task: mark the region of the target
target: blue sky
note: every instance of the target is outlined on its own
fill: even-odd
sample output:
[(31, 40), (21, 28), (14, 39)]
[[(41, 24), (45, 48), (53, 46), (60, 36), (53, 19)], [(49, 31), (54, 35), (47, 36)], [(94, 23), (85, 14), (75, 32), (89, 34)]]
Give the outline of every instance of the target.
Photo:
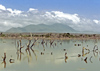
[(99, 9), (100, 5), (100, 0), (0, 0), (0, 4), (1, 4), (8, 8), (16, 9), (26, 11), (30, 8), (35, 8), (39, 10), (42, 10), (53, 11), (51, 10), (55, 11), (53, 10), (57, 11), (61, 11), (69, 13), (77, 13), (82, 16), (84, 17), (91, 18), (98, 18), (96, 19), (100, 18), (99, 12), (100, 14), (100, 7)]
[[(71, 27), (76, 30), (81, 31), (94, 31), (99, 32), (100, 30), (100, 0), (0, 0), (0, 29), (1, 31), (5, 31), (13, 27), (22, 27), (32, 24), (36, 25), (39, 24), (46, 24), (48, 25), (52, 24), (57, 23), (65, 24)], [(85, 30), (84, 28), (85, 26)]]

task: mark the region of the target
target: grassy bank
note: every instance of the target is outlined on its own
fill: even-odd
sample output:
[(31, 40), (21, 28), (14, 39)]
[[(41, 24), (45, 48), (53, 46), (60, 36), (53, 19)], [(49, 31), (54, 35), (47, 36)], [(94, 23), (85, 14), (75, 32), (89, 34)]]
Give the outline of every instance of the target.
[(24, 39), (36, 38), (43, 39), (64, 39), (62, 40), (67, 39), (100, 39), (100, 34), (83, 34), (69, 33), (2, 33), (1, 31), (0, 36), (0, 38), (7, 38), (11, 39), (9, 38), (17, 39), (21, 39), (19, 38)]

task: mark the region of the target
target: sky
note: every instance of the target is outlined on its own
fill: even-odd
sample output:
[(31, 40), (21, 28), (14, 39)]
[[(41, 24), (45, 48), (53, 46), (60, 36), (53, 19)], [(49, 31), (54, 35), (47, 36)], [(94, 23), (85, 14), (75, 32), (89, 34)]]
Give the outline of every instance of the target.
[[(86, 31), (97, 31), (97, 33), (100, 29), (99, 30), (100, 24), (100, 8), (99, 10), (100, 4), (100, 0), (0, 0), (0, 29), (1, 31), (5, 31), (12, 27), (21, 27), (26, 26), (30, 24), (42, 24), (40, 23), (47, 24), (60, 23), (65, 24), (75, 29), (75, 30)], [(86, 27), (85, 29), (83, 28)]]
[(26, 11), (30, 8), (35, 8), (39, 10), (45, 10), (49, 11), (56, 10), (65, 12), (70, 13), (77, 13), (81, 15), (82, 16), (92, 18), (90, 17), (96, 18), (100, 18), (100, 14), (99, 16), (100, 10), (99, 11), (100, 4), (100, 0), (0, 0), (0, 4), (4, 5), (4, 6), (9, 8), (21, 10)]

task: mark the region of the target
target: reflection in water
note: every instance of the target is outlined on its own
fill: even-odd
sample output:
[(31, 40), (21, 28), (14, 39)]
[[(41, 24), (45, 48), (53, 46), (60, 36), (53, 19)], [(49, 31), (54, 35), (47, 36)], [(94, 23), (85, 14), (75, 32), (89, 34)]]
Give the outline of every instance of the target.
[(98, 52), (93, 51), (94, 58), (95, 57), (99, 56), (98, 55)]
[(98, 50), (98, 46), (96, 44), (93, 49), (93, 53), (94, 57), (97, 57), (99, 52)]
[(92, 60), (92, 55), (90, 58), (90, 62), (93, 63)]
[(87, 56), (84, 60), (87, 64)]
[[(20, 61), (20, 63), (23, 62), (25, 62), (25, 60), (29, 62), (27, 63), (32, 63), (33, 60), (34, 63), (33, 64), (35, 65), (37, 61), (37, 65), (40, 64), (40, 66), (42, 62), (45, 63), (46, 63), (46, 60), (48, 60), (47, 63), (51, 62), (49, 63), (51, 63), (55, 61), (56, 63), (57, 59), (57, 58), (61, 58), (57, 60), (62, 61), (62, 59), (64, 63), (70, 64), (71, 62), (71, 60), (77, 61), (78, 64), (79, 60), (78, 59), (82, 60), (81, 61), (81, 62), (85, 62), (84, 64), (88, 63), (86, 64), (90, 63), (88, 62), (93, 63), (94, 60), (92, 59), (99, 56), (100, 54), (99, 47), (96, 45), (94, 45), (93, 49), (91, 45), (91, 49), (90, 47), (89, 49), (90, 45), (86, 43), (90, 42), (85, 40), (86, 41), (81, 40), (83, 41), (78, 40), (80, 41), (69, 41), (71, 40), (66, 41), (64, 40), (63, 42), (59, 40), (43, 40), (45, 39), (39, 40), (38, 39), (36, 40), (37, 39), (33, 40), (28, 40), (28, 44), (26, 41), (20, 40), (19, 40), (15, 43), (17, 43), (17, 48), (16, 46), (17, 51), (17, 55), (16, 57), (18, 58), (12, 58), (12, 55), (9, 59), (8, 56), (8, 52), (7, 55), (8, 61), (7, 61), (6, 57), (6, 53), (4, 53), (4, 57), (2, 57), (3, 61), (2, 64), (4, 64), (4, 68), (6, 68), (6, 62), (8, 62), (11, 64), (16, 64), (17, 62), (16, 60)], [(86, 47), (83, 47), (84, 43), (86, 44)], [(39, 46), (38, 47), (36, 46), (37, 42), (38, 44)], [(41, 52), (39, 53), (35, 52), (37, 51)], [(73, 48), (74, 46), (75, 44), (75, 48)], [(39, 41), (38, 43), (37, 41), (37, 40)], [(75, 43), (78, 42), (78, 44)], [(37, 58), (38, 55), (38, 60)], [(73, 43), (73, 47), (72, 45)], [(68, 52), (68, 56), (67, 54)], [(27, 46), (26, 44), (27, 43)], [(69, 47), (66, 47), (67, 46)], [(100, 58), (99, 59), (100, 61)]]
[(51, 55), (53, 55), (53, 52), (51, 52)]
[(93, 53), (94, 52), (98, 51), (98, 46), (96, 44), (93, 49)]
[(30, 39), (28, 45), (27, 43), (27, 48), (25, 50), (28, 55), (29, 52), (29, 56), (31, 56), (30, 47), (31, 41)]
[(11, 55), (11, 58), (9, 60), (10, 63), (14, 63), (15, 61), (12, 57)]
[(41, 55), (44, 55), (43, 51), (42, 53), (41, 51)]
[[(83, 57), (90, 53), (90, 50), (84, 47), (82, 49), (82, 55)], [(89, 52), (87, 52), (85, 54), (85, 50)]]
[(55, 47), (53, 45), (54, 41), (55, 40), (50, 40), (50, 47), (52, 46)]
[(81, 57), (80, 53), (79, 55), (78, 53), (78, 57)]
[(14, 59), (10, 59), (9, 61), (10, 63), (14, 63)]
[[(37, 61), (37, 56), (35, 52), (32, 47), (34, 46), (37, 40), (34, 41), (31, 46), (31, 40), (29, 40), (28, 44), (27, 44), (27, 48), (25, 50), (27, 55), (27, 58), (28, 58), (28, 62), (30, 62), (31, 59), (31, 51), (33, 52), (34, 55), (34, 54)], [(31, 50), (31, 51), (30, 51)]]
[(0, 64), (4, 64), (4, 68), (6, 68), (6, 53), (4, 53), (4, 57), (1, 58), (3, 58), (3, 62)]
[(44, 42), (45, 44), (44, 38), (41, 43), (43, 47), (43, 48), (45, 52)]
[[(23, 44), (22, 43), (20, 39), (18, 42), (17, 40), (17, 60), (20, 60), (21, 61), (22, 54), (23, 55), (25, 54), (20, 50), (23, 50), (21, 49), (25, 47), (21, 45)], [(19, 46), (19, 44), (20, 44), (20, 45)]]
[(65, 63), (67, 63), (68, 56), (67, 55), (67, 51), (65, 54)]

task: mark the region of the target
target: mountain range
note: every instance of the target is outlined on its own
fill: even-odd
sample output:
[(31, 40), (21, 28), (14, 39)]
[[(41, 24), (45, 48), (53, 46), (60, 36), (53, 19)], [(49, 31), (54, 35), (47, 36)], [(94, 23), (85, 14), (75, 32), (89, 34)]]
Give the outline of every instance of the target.
[(12, 28), (11, 28), (5, 32), (12, 33), (16, 33), (14, 32), (19, 33), (29, 33), (27, 32), (36, 33), (51, 33), (49, 32), (54, 33), (72, 33), (77, 31), (67, 25), (56, 23), (57, 24), (47, 25), (43, 24), (33, 25), (29, 25), (24, 27)]

